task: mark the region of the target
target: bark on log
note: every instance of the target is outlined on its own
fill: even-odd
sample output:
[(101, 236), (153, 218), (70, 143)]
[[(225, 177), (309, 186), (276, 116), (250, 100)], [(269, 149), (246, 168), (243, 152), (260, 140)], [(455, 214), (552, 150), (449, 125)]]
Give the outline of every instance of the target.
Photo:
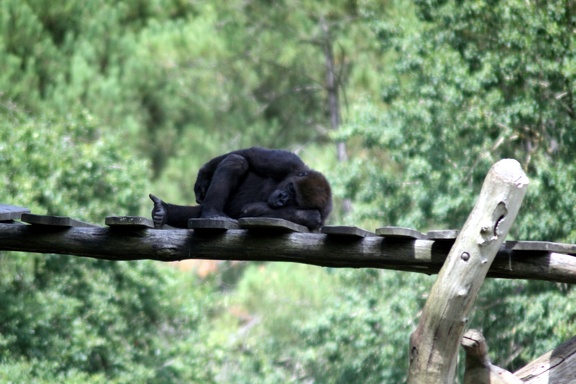
[(458, 351), (470, 310), (487, 273), (516, 216), (527, 189), (528, 179), (516, 160), (506, 159), (498, 162), (490, 170), (485, 180), (478, 200), (460, 233), (441, 270), (426, 303), (418, 326), (410, 338), (410, 367), (408, 384), (430, 383), (454, 383)]
[(522, 380), (526, 384), (570, 384), (576, 382), (576, 336), (553, 350), (545, 354), (514, 373), (514, 375)]
[[(397, 241), (376, 236), (359, 237), (307, 233), (303, 234), (265, 235), (244, 230), (229, 230), (220, 234), (202, 234), (198, 231), (175, 229), (164, 230), (148, 229), (133, 230), (118, 228), (79, 228), (61, 229), (37, 227), (29, 225), (0, 223), (0, 250), (28, 252), (66, 254), (108, 260), (136, 260), (149, 259), (167, 262), (188, 259), (206, 259), (260, 261), (288, 261), (328, 267), (376, 268), (433, 274), (437, 274), (444, 262), (450, 249), (444, 241), (417, 240), (413, 241)], [(576, 284), (576, 257), (560, 253), (513, 251), (515, 241), (502, 245), (488, 273), (488, 277), (543, 280)]]

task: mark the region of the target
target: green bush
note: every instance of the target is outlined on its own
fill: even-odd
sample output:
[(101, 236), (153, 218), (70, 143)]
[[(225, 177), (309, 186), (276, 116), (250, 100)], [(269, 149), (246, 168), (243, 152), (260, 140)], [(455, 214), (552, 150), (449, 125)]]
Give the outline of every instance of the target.
[[(198, 337), (199, 328), (209, 309), (210, 284), (196, 286), (193, 281), (175, 270), (150, 261), (115, 262), (66, 256), (0, 252), (0, 377), (17, 382), (109, 382), (116, 383), (139, 382), (210, 382), (212, 375), (204, 345)], [(105, 216), (112, 214), (133, 215), (141, 212), (148, 184), (147, 164), (127, 149), (117, 135), (104, 135), (95, 119), (85, 112), (63, 118), (32, 118), (20, 113), (0, 121), (0, 163), (4, 172), (0, 178), (0, 190), (8, 203), (29, 207), (34, 213), (66, 215), (102, 224)]]

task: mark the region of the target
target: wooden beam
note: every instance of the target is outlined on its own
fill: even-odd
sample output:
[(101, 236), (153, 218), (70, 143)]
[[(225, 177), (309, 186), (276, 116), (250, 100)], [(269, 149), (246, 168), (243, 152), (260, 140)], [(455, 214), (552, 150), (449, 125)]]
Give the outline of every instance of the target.
[[(367, 236), (363, 238), (311, 233), (269, 234), (265, 235), (245, 230), (229, 230), (224, 233), (179, 229), (160, 230), (156, 229), (144, 229), (124, 230), (122, 226), (107, 227), (77, 227), (64, 229), (18, 224), (0, 223), (0, 250), (76, 255), (108, 260), (128, 260), (151, 259), (165, 262), (187, 259), (202, 259), (272, 261), (288, 261), (330, 267), (377, 268), (432, 274), (438, 273), (448, 254), (451, 246), (444, 241), (418, 240), (412, 241), (402, 241), (376, 236)], [(513, 251), (517, 242), (507, 242), (501, 247), (488, 273), (488, 277), (543, 280), (576, 284), (576, 257), (552, 252)]]
[(469, 312), (492, 263), (518, 213), (529, 182), (519, 163), (515, 160), (507, 159), (498, 162), (491, 168), (486, 177), (478, 200), (456, 240), (433, 286), (424, 308), (417, 328), (410, 337), (410, 366), (408, 384), (428, 383), (433, 384), (453, 384), (455, 376), (459, 346), (468, 320)]
[(515, 376), (519, 378), (526, 384), (570, 384), (576, 382), (576, 336), (556, 348), (540, 357), (514, 373)]

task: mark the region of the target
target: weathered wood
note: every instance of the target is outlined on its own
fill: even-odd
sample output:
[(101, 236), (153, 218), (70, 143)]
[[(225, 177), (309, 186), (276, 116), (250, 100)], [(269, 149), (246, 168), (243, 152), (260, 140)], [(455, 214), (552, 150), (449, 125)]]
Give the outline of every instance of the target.
[(517, 214), (527, 189), (528, 179), (517, 161), (506, 159), (498, 162), (491, 168), (486, 177), (478, 200), (462, 229), (442, 268), (426, 302), (417, 328), (410, 337), (410, 366), (408, 384), (425, 383), (433, 384), (454, 382), (459, 344), (462, 338), (470, 309), (474, 302), (485, 277)]
[(354, 226), (323, 226), (321, 229), (321, 233), (329, 235), (340, 236), (352, 237), (357, 238), (362, 238), (370, 236), (375, 236), (375, 233), (371, 232), (365, 230)]
[(459, 233), (459, 230), (431, 230), (426, 233), (426, 238), (430, 240), (438, 240), (455, 241)]
[[(180, 229), (161, 230), (145, 229), (137, 231), (123, 231), (105, 227), (71, 228), (65, 231), (47, 232), (30, 225), (19, 225), (0, 223), (0, 250), (76, 255), (108, 260), (127, 260), (150, 259), (162, 261), (173, 261), (187, 259), (249, 260), (260, 261), (289, 261), (328, 267), (377, 268), (432, 274), (438, 273), (451, 249), (442, 242), (426, 240), (402, 241), (375, 236), (368, 237), (354, 241), (336, 236), (312, 233), (294, 233), (279, 237), (253, 236), (250, 230), (230, 230), (218, 237), (202, 236), (195, 231)], [(576, 284), (576, 257), (557, 253), (512, 251), (505, 243), (500, 249), (488, 273), (488, 277), (542, 280)]]
[(163, 230), (145, 229), (141, 231), (117, 231), (111, 228), (72, 228), (65, 232), (46, 233), (37, 230), (32, 226), (15, 226), (7, 224), (0, 224), (0, 249), (17, 251), (67, 254), (113, 260), (126, 260), (149, 259), (164, 261), (173, 261), (185, 259), (251, 260), (258, 261), (289, 261), (331, 267), (377, 267), (435, 273), (427, 264), (434, 260), (437, 271), (443, 258), (441, 250), (432, 252), (432, 241), (408, 242), (388, 247), (386, 239), (375, 237), (366, 238), (360, 242), (348, 242), (344, 243), (330, 240), (326, 235), (311, 233), (290, 233), (279, 237), (273, 236), (262, 236), (249, 230), (229, 230), (221, 236), (205, 236), (194, 231), (185, 229)]
[(515, 251), (534, 251), (538, 252), (540, 251), (560, 253), (576, 255), (576, 245), (574, 244), (555, 243), (543, 241), (519, 241), (515, 243), (513, 249)]
[(28, 209), (23, 207), (10, 205), (0, 204), (0, 222), (5, 221), (20, 220), (22, 213), (28, 213), (31, 211)]
[(379, 236), (394, 238), (403, 239), (424, 239), (426, 235), (416, 230), (408, 228), (387, 226), (388, 227), (377, 228), (375, 233)]
[(462, 339), (462, 345), (466, 353), (465, 363), (464, 384), (522, 384), (522, 381), (510, 372), (491, 363), (488, 354), (488, 347), (485, 338), (478, 330), (470, 329), (465, 334)]
[(77, 220), (69, 217), (62, 216), (44, 215), (40, 215), (25, 213), (21, 214), (21, 221), (31, 224), (35, 225), (39, 225), (49, 227), (62, 227), (66, 228), (73, 227), (94, 227), (95, 225)]
[(237, 221), (232, 219), (228, 219), (224, 218), (220, 219), (215, 218), (211, 219), (201, 218), (194, 218), (188, 220), (188, 228), (197, 230), (202, 231), (213, 232), (211, 231), (222, 232), (232, 229), (238, 229), (240, 228)]
[(147, 218), (135, 216), (111, 216), (105, 218), (105, 224), (111, 227), (128, 229), (132, 228), (133, 229), (154, 228), (154, 224), (152, 220)]
[(263, 232), (282, 233), (287, 233), (294, 232), (305, 233), (309, 232), (308, 228), (304, 226), (283, 219), (275, 218), (262, 218), (258, 217), (252, 218), (240, 218), (238, 221), (240, 228), (245, 229), (255, 230)]
[[(535, 276), (539, 274), (543, 277), (534, 279), (539, 280), (544, 280), (568, 283), (574, 279), (568, 277), (568, 273), (576, 273), (576, 257), (569, 255), (550, 252), (518, 251), (512, 251), (511, 245), (505, 243), (500, 249), (498, 254), (491, 267), (489, 277), (512, 278), (512, 276)], [(530, 279), (534, 277), (524, 277)]]
[(522, 368), (515, 372), (514, 375), (521, 379), (524, 384), (571, 384), (576, 382), (576, 337), (573, 338), (564, 343), (553, 350), (543, 355)]

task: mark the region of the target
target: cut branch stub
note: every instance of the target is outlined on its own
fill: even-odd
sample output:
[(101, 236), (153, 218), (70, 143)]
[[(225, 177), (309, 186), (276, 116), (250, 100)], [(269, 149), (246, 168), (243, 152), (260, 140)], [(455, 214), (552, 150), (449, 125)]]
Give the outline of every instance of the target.
[(485, 339), (481, 332), (477, 330), (472, 329), (467, 331), (462, 340), (462, 346), (466, 352), (465, 365), (465, 371), (463, 381), (464, 384), (520, 384), (524, 383), (520, 379), (510, 372), (491, 363), (488, 354), (488, 347)]
[(468, 319), (468, 315), (486, 275), (518, 212), (529, 182), (519, 163), (515, 160), (506, 159), (498, 162), (490, 170), (487, 175), (477, 202), (457, 238), (439, 274), (426, 303), (418, 326), (410, 338), (411, 361), (408, 383), (453, 383), (457, 359), (458, 348)]

